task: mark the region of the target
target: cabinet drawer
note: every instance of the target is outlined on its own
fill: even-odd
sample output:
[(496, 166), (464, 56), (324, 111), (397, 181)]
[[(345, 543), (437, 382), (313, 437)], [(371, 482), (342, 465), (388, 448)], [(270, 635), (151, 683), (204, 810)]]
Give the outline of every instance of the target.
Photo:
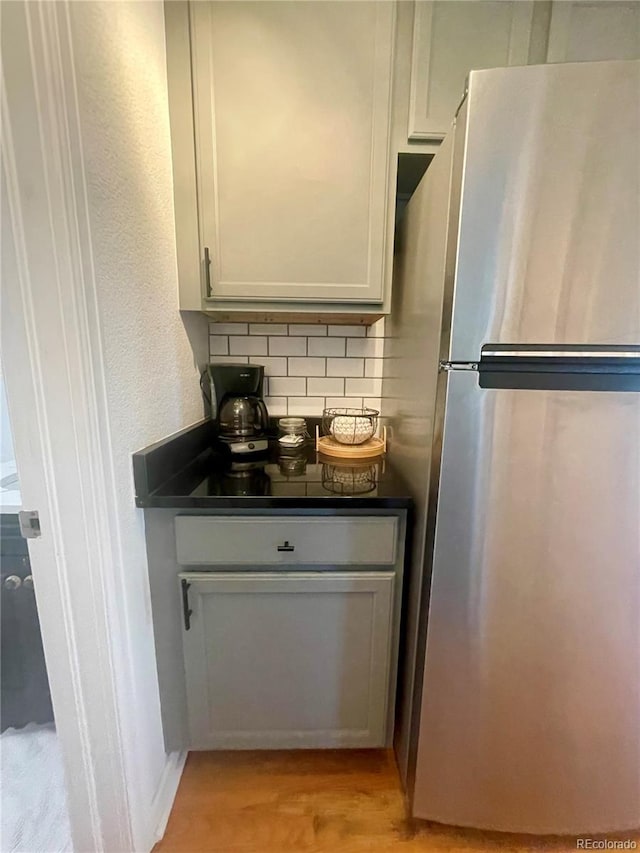
[(182, 565), (314, 565), (393, 565), (396, 558), (397, 518), (392, 516), (327, 518), (323, 517), (233, 517), (178, 516), (176, 522), (177, 561)]

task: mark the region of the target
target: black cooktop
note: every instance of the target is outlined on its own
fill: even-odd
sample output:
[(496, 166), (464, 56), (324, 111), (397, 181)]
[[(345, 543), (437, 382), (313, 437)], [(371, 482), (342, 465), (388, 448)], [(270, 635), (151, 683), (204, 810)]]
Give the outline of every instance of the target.
[(312, 440), (296, 450), (283, 449), (275, 438), (270, 438), (268, 451), (264, 454), (234, 455), (207, 430), (206, 421), (133, 455), (137, 505), (145, 507), (257, 508), (382, 507), (407, 508), (412, 504), (408, 491), (396, 475), (389, 459), (379, 457), (364, 461), (346, 463), (317, 454)]

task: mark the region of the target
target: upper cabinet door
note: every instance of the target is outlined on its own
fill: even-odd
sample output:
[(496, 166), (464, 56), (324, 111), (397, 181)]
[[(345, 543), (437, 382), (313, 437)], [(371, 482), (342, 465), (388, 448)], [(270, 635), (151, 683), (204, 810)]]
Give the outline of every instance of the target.
[(382, 302), (383, 294), (388, 187), (391, 90), (395, 17), (394, 4), (386, 2), (192, 2), (190, 6), (200, 243), (211, 259), (207, 298), (215, 300), (314, 302)]
[(465, 79), (470, 70), (513, 65), (523, 65), (528, 63), (533, 21), (534, 3), (527, 0), (435, 0), (416, 0), (415, 7), (411, 77), (409, 131), (409, 139), (442, 139), (449, 129), (464, 92)]
[(552, 4), (547, 61), (554, 62), (605, 60), (623, 60), (640, 58), (640, 2), (636, 0), (601, 0), (597, 2), (590, 0), (557, 0)]

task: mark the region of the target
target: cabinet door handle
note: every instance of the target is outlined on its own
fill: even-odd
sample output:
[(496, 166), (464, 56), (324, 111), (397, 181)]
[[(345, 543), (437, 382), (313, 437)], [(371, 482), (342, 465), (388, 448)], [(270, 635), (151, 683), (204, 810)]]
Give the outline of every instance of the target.
[(188, 591), (191, 584), (184, 579), (181, 579), (182, 597), (183, 609), (184, 627), (186, 631), (190, 630), (191, 625), (190, 622), (190, 618), (193, 612), (190, 608), (189, 605)]
[(204, 265), (205, 279), (206, 293), (207, 297), (212, 297), (211, 274), (210, 270), (211, 262), (209, 248), (204, 246)]
[(288, 540), (286, 540), (283, 545), (278, 545), (277, 547), (277, 551), (282, 552), (292, 552), (295, 550), (295, 546), (291, 545)]

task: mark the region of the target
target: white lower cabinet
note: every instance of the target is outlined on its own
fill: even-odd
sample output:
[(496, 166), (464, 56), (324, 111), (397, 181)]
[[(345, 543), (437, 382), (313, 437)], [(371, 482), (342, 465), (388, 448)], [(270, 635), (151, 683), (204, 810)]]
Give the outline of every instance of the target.
[(342, 747), (381, 747), (387, 744), (393, 650), (394, 572), (251, 572), (236, 573), (180, 573), (184, 610), (183, 641), (191, 749), (256, 749)]

